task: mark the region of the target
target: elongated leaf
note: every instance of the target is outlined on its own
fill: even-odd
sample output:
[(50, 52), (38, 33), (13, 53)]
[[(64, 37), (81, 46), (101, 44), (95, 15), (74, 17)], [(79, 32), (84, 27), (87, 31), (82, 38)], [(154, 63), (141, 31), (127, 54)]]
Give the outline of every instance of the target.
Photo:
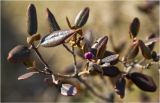
[(133, 81), (136, 85), (136, 86), (145, 91), (152, 92), (156, 91), (157, 88), (156, 85), (151, 77), (144, 74), (139, 73), (135, 72), (131, 73), (126, 76)]
[(72, 96), (76, 95), (78, 91), (76, 87), (70, 84), (62, 84), (61, 89), (61, 94), (67, 96)]
[[(155, 42), (152, 42), (152, 43), (148, 45), (148, 48), (152, 51), (155, 45)], [(156, 35), (154, 33), (150, 35), (148, 35), (150, 36), (146, 39), (149, 40), (156, 37)]]
[(109, 66), (105, 67), (106, 66), (102, 67), (104, 77), (105, 76), (114, 77), (118, 75), (119, 73), (120, 75), (120, 71), (117, 67), (113, 66)]
[(60, 26), (58, 24), (54, 16), (48, 8), (46, 9), (47, 15), (47, 20), (50, 30), (50, 32), (56, 31), (60, 30)]
[(118, 59), (119, 55), (120, 54), (113, 54), (115, 55), (111, 55), (106, 57), (102, 59), (102, 62), (104, 62), (107, 63), (105, 62), (109, 63)]
[(8, 60), (14, 63), (18, 62), (22, 62), (28, 59), (29, 58), (31, 53), (29, 49), (27, 49), (29, 48), (23, 45), (18, 45), (12, 49), (8, 54), (7, 60)]
[(118, 95), (120, 95), (121, 98), (124, 98), (125, 94), (125, 88), (126, 80), (123, 78), (119, 78), (117, 82), (116, 81), (116, 85), (115, 90)]
[(138, 54), (139, 50), (138, 45), (139, 47), (138, 41), (136, 44), (132, 44), (130, 48), (129, 47), (129, 51), (127, 53), (126, 57), (127, 59), (131, 59), (135, 58)]
[(53, 47), (61, 44), (64, 43), (65, 40), (76, 32), (75, 30), (70, 29), (68, 30), (62, 30), (56, 31), (48, 35), (44, 36), (41, 40), (41, 46), (46, 47)]
[(77, 26), (78, 28), (84, 26), (84, 25), (87, 21), (89, 16), (89, 8), (87, 7), (85, 8), (79, 12), (75, 19), (75, 24), (74, 22), (76, 28)]
[(18, 80), (23, 80), (27, 79), (35, 74), (39, 73), (37, 72), (29, 72), (27, 73), (26, 73), (18, 77)]
[(31, 35), (36, 34), (38, 26), (37, 22), (37, 18), (36, 9), (34, 5), (35, 4), (31, 4), (28, 6), (27, 13), (27, 24), (28, 30), (27, 30), (29, 35)]
[[(92, 46), (91, 49), (94, 50), (95, 48), (96, 52), (96, 57), (98, 58), (102, 58), (106, 49), (106, 45), (108, 41), (108, 37), (106, 36), (104, 36), (102, 37), (97, 40), (96, 41)], [(93, 54), (94, 54), (94, 53), (93, 52)]]
[(139, 43), (142, 54), (146, 59), (151, 59), (151, 53), (150, 49), (146, 46), (142, 40), (139, 40)]
[(138, 17), (134, 18), (130, 26), (130, 33), (134, 39), (135, 36), (136, 37), (139, 31), (140, 26), (140, 22), (138, 18), (136, 18)]

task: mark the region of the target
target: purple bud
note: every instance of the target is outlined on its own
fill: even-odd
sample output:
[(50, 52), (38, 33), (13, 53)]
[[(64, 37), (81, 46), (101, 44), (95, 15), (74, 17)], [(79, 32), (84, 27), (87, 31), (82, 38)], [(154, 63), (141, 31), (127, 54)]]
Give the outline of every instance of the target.
[(84, 58), (87, 59), (92, 59), (94, 56), (92, 52), (87, 52), (84, 54)]

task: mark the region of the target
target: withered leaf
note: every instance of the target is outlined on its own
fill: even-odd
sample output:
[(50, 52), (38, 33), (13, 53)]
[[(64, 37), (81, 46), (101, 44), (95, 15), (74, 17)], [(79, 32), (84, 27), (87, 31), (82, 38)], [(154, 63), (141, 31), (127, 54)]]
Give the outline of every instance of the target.
[(119, 78), (117, 82), (116, 81), (116, 85), (115, 90), (118, 95), (120, 95), (121, 99), (122, 98), (125, 96), (125, 88), (126, 80), (123, 78)]
[(40, 40), (41, 37), (40, 34), (37, 34), (27, 37), (27, 43), (31, 45), (34, 41)]
[(87, 21), (89, 16), (89, 8), (87, 7), (85, 8), (79, 12), (75, 19), (75, 23), (74, 21), (75, 27), (79, 27), (77, 28), (84, 26), (84, 25)]
[(136, 37), (139, 31), (140, 26), (140, 22), (138, 18), (136, 17), (135, 17), (132, 22), (130, 26), (130, 33), (134, 39), (134, 37)]
[(142, 54), (146, 59), (151, 59), (151, 53), (150, 49), (146, 46), (142, 40), (139, 40), (139, 43)]
[(76, 30), (68, 29), (70, 30), (61, 30), (53, 32), (50, 34), (43, 37), (40, 42), (40, 45), (44, 47), (53, 47), (61, 44), (64, 43), (65, 40), (74, 34), (76, 33), (74, 32), (76, 32), (80, 29)]
[(96, 57), (99, 58), (103, 57), (104, 53), (106, 49), (106, 45), (108, 41), (108, 36), (105, 36), (101, 37), (97, 40), (96, 41), (92, 46), (91, 48), (94, 49), (96, 49), (97, 53), (96, 51)]
[(27, 30), (29, 35), (31, 35), (36, 34), (38, 26), (37, 22), (37, 18), (36, 9), (34, 5), (35, 4), (31, 4), (28, 6), (27, 13), (27, 28), (28, 26)]
[(37, 72), (29, 72), (27, 73), (26, 73), (18, 77), (18, 80), (23, 80), (27, 79), (35, 74), (39, 73)]
[(117, 67), (113, 66), (108, 66), (106, 67), (102, 67), (104, 77), (105, 76), (114, 77), (121, 73), (119, 69)]
[(131, 47), (130, 47), (128, 52), (127, 53), (126, 58), (128, 59), (132, 59), (136, 57), (139, 51), (138, 45), (139, 47), (138, 41), (136, 44), (132, 44)]
[(78, 91), (76, 87), (70, 84), (62, 84), (61, 89), (61, 94), (67, 96), (72, 96), (76, 95)]
[(8, 54), (7, 60), (8, 60), (14, 63), (18, 62), (22, 62), (28, 59), (29, 57), (30, 59), (30, 55), (31, 53), (29, 49), (27, 49), (29, 48), (23, 45), (18, 45), (12, 49)]
[(147, 75), (136, 72), (135, 72), (128, 74), (127, 77), (132, 80), (135, 84), (136, 86), (145, 91), (153, 92), (156, 91), (157, 88), (156, 85), (153, 80), (152, 77), (148, 76)]
[(50, 29), (50, 33), (51, 32), (55, 31), (60, 30), (60, 27), (57, 22), (54, 16), (48, 8), (46, 9), (47, 15), (47, 21)]

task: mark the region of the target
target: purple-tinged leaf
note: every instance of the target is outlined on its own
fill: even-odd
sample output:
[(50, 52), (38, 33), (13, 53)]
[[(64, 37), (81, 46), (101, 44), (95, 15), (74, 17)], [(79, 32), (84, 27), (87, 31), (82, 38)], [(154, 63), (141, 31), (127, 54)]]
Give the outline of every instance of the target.
[(37, 22), (37, 18), (36, 9), (34, 5), (35, 4), (31, 4), (28, 6), (27, 13), (27, 24), (28, 30), (27, 30), (29, 35), (31, 35), (36, 34), (38, 26)]
[(23, 45), (18, 45), (12, 49), (8, 54), (7, 60), (8, 60), (14, 63), (19, 62), (24, 62), (24, 61), (29, 59), (30, 57), (30, 53), (31, 53), (29, 49), (27, 49), (29, 48)]
[(54, 16), (48, 8), (46, 9), (47, 15), (47, 21), (50, 29), (50, 33), (51, 32), (60, 30), (60, 28)]
[(27, 79), (35, 74), (40, 73), (38, 72), (29, 72), (27, 73), (26, 73), (18, 77), (18, 80), (23, 80)]
[(132, 80), (136, 86), (145, 91), (152, 92), (156, 91), (157, 87), (152, 78), (151, 77), (144, 74), (143, 74), (136, 72), (132, 72), (134, 73), (129, 73), (127, 76), (127, 78)]
[(77, 26), (78, 28), (84, 26), (86, 23), (88, 19), (89, 15), (89, 8), (87, 7), (85, 8), (79, 12), (75, 19), (75, 24), (74, 22), (76, 28)]
[(67, 96), (72, 96), (76, 95), (78, 91), (76, 87), (70, 84), (62, 84), (61, 89), (61, 94)]
[(130, 26), (130, 36), (131, 34), (133, 38), (136, 37), (139, 31), (140, 26), (140, 22), (138, 18), (136, 18), (138, 17), (134, 18)]
[(151, 50), (146, 46), (142, 40), (139, 40), (139, 43), (142, 54), (146, 59), (151, 59)]
[(114, 77), (121, 73), (119, 69), (117, 67), (113, 66), (105, 66), (107, 67), (103, 66), (102, 69), (104, 77), (105, 76)]

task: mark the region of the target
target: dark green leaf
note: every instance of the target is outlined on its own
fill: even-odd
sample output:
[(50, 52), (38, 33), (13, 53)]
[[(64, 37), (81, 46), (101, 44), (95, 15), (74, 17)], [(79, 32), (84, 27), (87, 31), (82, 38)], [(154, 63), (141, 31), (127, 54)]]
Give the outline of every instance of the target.
[(142, 54), (146, 59), (151, 59), (151, 53), (150, 49), (146, 46), (142, 40), (139, 40), (139, 43)]
[(46, 9), (47, 15), (47, 20), (50, 30), (50, 32), (56, 31), (61, 29), (60, 28), (54, 16), (48, 8)]
[(28, 30), (27, 30), (29, 35), (31, 35), (36, 34), (38, 26), (37, 22), (37, 18), (36, 9), (34, 5), (35, 4), (31, 4), (28, 6), (27, 13), (27, 24)]
[(135, 36), (136, 37), (139, 31), (140, 26), (140, 22), (138, 18), (137, 17), (135, 18), (134, 19), (131, 24), (130, 27), (130, 33), (134, 39)]
[(127, 75), (127, 77), (133, 81), (136, 85), (136, 86), (145, 91), (153, 92), (156, 91), (157, 88), (156, 85), (151, 77), (137, 72), (134, 72)]
[[(148, 48), (152, 51), (155, 45), (155, 42), (152, 42), (152, 43), (148, 45)], [(156, 37), (156, 35), (154, 33), (150, 35), (148, 35), (150, 36), (146, 39), (149, 40)]]
[(117, 82), (116, 81), (116, 85), (115, 90), (118, 95), (120, 95), (121, 99), (122, 98), (125, 96), (125, 88), (126, 80), (123, 78), (119, 78)]
[(77, 16), (76, 17), (74, 25), (75, 23), (75, 27), (79, 27), (77, 28), (84, 26), (84, 25), (87, 21), (89, 16), (89, 8), (87, 7), (85, 8), (79, 12)]
[(117, 67), (113, 66), (109, 66), (105, 67), (102, 67), (103, 73), (103, 75), (111, 77), (114, 77), (118, 75), (119, 73), (120, 75), (120, 71)]

